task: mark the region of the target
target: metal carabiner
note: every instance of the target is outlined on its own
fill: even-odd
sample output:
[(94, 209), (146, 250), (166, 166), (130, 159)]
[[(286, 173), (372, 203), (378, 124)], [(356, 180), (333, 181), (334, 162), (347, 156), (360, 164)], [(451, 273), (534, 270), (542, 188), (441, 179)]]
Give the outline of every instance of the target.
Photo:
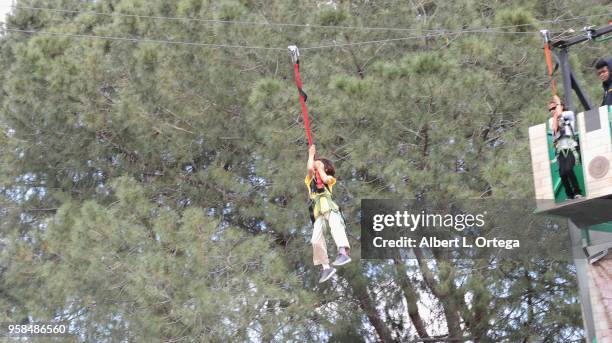
[(551, 40), (550, 39), (549, 31), (545, 29), (541, 30), (540, 29), (540, 33), (544, 36), (544, 42), (547, 43)]
[(585, 30), (588, 39), (590, 40), (594, 40), (593, 39), (592, 35), (595, 30), (594, 29), (595, 26), (585, 26), (583, 29), (584, 32)]
[(292, 62), (295, 64), (299, 63), (299, 50), (297, 46), (295, 45), (289, 45), (288, 48), (289, 51), (291, 56)]

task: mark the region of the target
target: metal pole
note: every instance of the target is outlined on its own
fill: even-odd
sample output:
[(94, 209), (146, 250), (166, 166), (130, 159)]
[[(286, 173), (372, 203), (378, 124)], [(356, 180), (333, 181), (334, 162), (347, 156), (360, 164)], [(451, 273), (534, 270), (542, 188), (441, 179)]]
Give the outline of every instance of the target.
[(564, 93), (564, 97), (565, 109), (575, 111), (575, 107), (573, 103), (572, 96), (571, 68), (569, 63), (568, 54), (568, 49), (564, 47), (560, 49), (559, 58), (563, 79)]
[(582, 312), (586, 338), (588, 342), (592, 342), (595, 335), (595, 325), (589, 287), (588, 270), (590, 267), (587, 261), (587, 258), (583, 251), (583, 244), (581, 236), (581, 228), (574, 224), (572, 220), (568, 218), (568, 223), (573, 257), (576, 268), (576, 274), (579, 287), (579, 295)]
[(552, 47), (561, 48), (568, 47), (572, 45), (580, 43), (585, 41), (594, 39), (607, 34), (612, 33), (612, 25), (608, 25), (601, 28), (594, 30), (591, 28), (585, 28), (586, 33), (581, 35), (576, 36), (568, 39), (562, 40), (558, 40), (552, 43)]
[(572, 87), (585, 110), (586, 111), (590, 111), (593, 107), (588, 97), (580, 85), (575, 77), (573, 72), (570, 69), (570, 74)]

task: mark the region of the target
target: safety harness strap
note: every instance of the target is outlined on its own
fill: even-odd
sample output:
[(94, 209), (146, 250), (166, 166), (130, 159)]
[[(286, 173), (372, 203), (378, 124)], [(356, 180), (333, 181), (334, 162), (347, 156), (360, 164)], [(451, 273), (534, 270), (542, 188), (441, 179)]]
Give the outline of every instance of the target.
[[(299, 51), (296, 45), (289, 45), (288, 49), (291, 55), (292, 60), (294, 68), (295, 80), (298, 91), (303, 117), (309, 148), (313, 143), (311, 132), (309, 124), (307, 107), (306, 106), (307, 94), (303, 91), (302, 86), (299, 69)], [(318, 172), (315, 172), (316, 176), (315, 178), (316, 182), (317, 189), (323, 189), (323, 183), (320, 176)]]
[(545, 57), (548, 69), (548, 73), (551, 79), (551, 87), (553, 95), (557, 95), (557, 90), (556, 81), (554, 77), (554, 73), (551, 53), (550, 46), (550, 39), (548, 30), (540, 30), (544, 37), (544, 49)]

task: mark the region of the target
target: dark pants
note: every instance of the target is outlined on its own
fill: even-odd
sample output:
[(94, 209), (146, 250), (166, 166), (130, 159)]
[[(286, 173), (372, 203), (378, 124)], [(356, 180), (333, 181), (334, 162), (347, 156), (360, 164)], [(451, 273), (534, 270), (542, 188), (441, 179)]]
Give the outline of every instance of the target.
[(563, 185), (568, 199), (573, 199), (575, 195), (580, 194), (581, 192), (576, 176), (573, 170), (575, 163), (575, 159), (574, 154), (570, 151), (566, 150), (557, 154), (557, 159), (559, 167), (559, 172), (561, 179)]

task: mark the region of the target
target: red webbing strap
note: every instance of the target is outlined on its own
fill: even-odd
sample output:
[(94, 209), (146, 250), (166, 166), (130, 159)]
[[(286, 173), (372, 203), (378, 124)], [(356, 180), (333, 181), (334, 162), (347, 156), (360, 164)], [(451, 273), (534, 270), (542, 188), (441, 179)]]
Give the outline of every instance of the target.
[[(306, 99), (305, 99), (299, 72), (299, 63), (294, 63), (294, 68), (296, 83), (298, 90), (300, 102), (302, 110), (303, 118), (307, 136), (308, 144), (309, 148), (313, 144), (311, 132), (309, 124), (308, 115), (306, 104)], [(316, 187), (320, 189), (324, 187), (320, 176), (318, 172), (319, 171), (315, 171), (316, 175), (315, 179), (316, 181)]]
[(312, 139), (311, 132), (309, 124), (308, 115), (307, 109), (302, 89), (302, 85), (299, 72), (299, 64), (295, 62), (294, 67), (295, 77), (296, 81), (296, 85), (298, 89), (301, 107), (302, 108), (303, 118), (307, 136), (308, 142), (308, 146), (311, 146), (313, 144)]
[(553, 75), (553, 67), (549, 41), (544, 43), (544, 51), (547, 64), (548, 68), (548, 73), (551, 78), (551, 83), (552, 93), (553, 95), (557, 95), (557, 90), (556, 81)]

